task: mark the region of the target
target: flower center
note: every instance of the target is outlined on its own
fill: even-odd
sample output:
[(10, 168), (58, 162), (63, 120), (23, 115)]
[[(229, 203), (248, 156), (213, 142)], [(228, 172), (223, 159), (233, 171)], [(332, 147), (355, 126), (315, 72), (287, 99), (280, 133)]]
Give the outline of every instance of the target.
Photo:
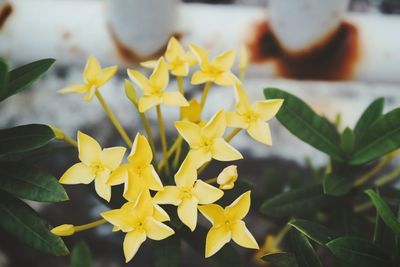
[(213, 144), (213, 140), (207, 139), (203, 139), (201, 143), (201, 147), (208, 152), (209, 151), (211, 150)]
[(191, 188), (185, 188), (187, 189), (182, 189), (181, 192), (181, 198), (184, 199), (191, 199), (192, 197), (192, 192)]
[(243, 115), (245, 117), (245, 121), (248, 123), (256, 122), (255, 121), (259, 118), (258, 114), (256, 114), (252, 112), (248, 112)]
[(92, 166), (92, 168), (93, 174), (94, 172), (96, 176), (97, 176), (106, 169), (105, 168), (102, 164), (96, 164)]
[(207, 72), (208, 75), (214, 77), (219, 75), (223, 73), (225, 71), (218, 69), (220, 68), (217, 68), (213, 66), (208, 66), (208, 67), (205, 72)]

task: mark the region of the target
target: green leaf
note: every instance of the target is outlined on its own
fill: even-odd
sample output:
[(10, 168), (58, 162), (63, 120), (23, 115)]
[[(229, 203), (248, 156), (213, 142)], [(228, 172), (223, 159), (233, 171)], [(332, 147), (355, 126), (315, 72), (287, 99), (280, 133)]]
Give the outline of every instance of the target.
[(355, 142), (355, 137), (354, 133), (350, 128), (346, 127), (341, 136), (341, 147), (347, 156), (351, 155), (352, 152), (354, 148)]
[(317, 149), (329, 155), (336, 160), (340, 161), (344, 161), (344, 155), (340, 148), (340, 137), (334, 125), (325, 118), (318, 115), (304, 102), (295, 96), (281, 90), (272, 88), (268, 88), (264, 90), (265, 97), (268, 99), (284, 99), (284, 103), (276, 117), (290, 132), (305, 142)]
[(374, 205), (378, 213), (387, 226), (392, 230), (395, 234), (400, 235), (400, 222), (397, 221), (396, 216), (395, 216), (390, 208), (380, 196), (372, 190), (368, 188), (365, 192), (370, 198)]
[(152, 242), (152, 248), (154, 267), (180, 267), (180, 256), (181, 252), (180, 239), (175, 235), (174, 235), (166, 239), (159, 241)]
[(382, 116), (373, 123), (359, 141), (353, 154), (350, 163), (356, 165), (366, 163), (370, 161), (374, 160), (391, 152), (399, 148), (400, 148), (400, 108), (397, 108), (386, 114)]
[(71, 267), (91, 267), (92, 265), (92, 258), (90, 250), (87, 244), (83, 241), (79, 241), (79, 242), (75, 244), (72, 250), (71, 257)]
[(262, 257), (263, 260), (274, 266), (279, 267), (298, 267), (298, 265), (294, 254), (290, 253), (282, 252), (276, 252), (278, 253), (273, 253), (267, 254)]
[(291, 234), (292, 240), (292, 244), (297, 262), (300, 267), (321, 267), (323, 266), (317, 254), (307, 238), (304, 235), (297, 231), (292, 231)]
[(321, 185), (316, 185), (297, 189), (282, 193), (271, 198), (267, 200), (261, 205), (260, 210), (263, 214), (277, 218), (297, 216), (307, 214), (314, 212), (324, 205), (327, 204), (328, 200), (323, 194), (322, 190)]
[(374, 267), (383, 266), (387, 267), (392, 266), (389, 257), (383, 252), (381, 248), (366, 240), (355, 237), (340, 237), (328, 243), (327, 245), (330, 250), (339, 261), (343, 267), (352, 267), (356, 266), (369, 267)]
[(33, 167), (16, 162), (0, 162), (0, 189), (1, 189), (20, 198), (42, 202), (59, 202), (68, 200), (68, 197), (63, 187), (61, 186), (56, 178)]
[(46, 125), (36, 124), (29, 124), (6, 129), (0, 130), (0, 154), (17, 153), (30, 151), (41, 147), (45, 145), (55, 138), (55, 136), (51, 128)]
[(295, 228), (310, 239), (323, 246), (337, 237), (337, 234), (332, 231), (324, 226), (307, 220), (300, 219), (295, 219), (288, 223)]
[(0, 57), (0, 93), (5, 86), (8, 81), (8, 66), (6, 62), (2, 59)]
[(366, 133), (371, 124), (375, 122), (378, 118), (380, 118), (383, 113), (384, 103), (384, 98), (379, 98), (375, 100), (368, 106), (359, 119), (354, 129), (354, 133), (356, 134), (357, 138), (359, 138)]
[(342, 175), (329, 174), (324, 177), (323, 185), (324, 193), (331, 196), (342, 196), (348, 193), (351, 189), (353, 185), (353, 179), (349, 177)]
[(0, 191), (0, 227), (9, 232), (19, 239), (21, 241), (41, 251), (57, 256), (64, 256), (69, 254), (68, 250), (61, 238), (52, 234), (49, 230), (49, 225), (42, 219), (39, 216), (35, 211), (22, 201), (5, 192)]
[(13, 70), (9, 72), (9, 77), (8, 82), (5, 87), (1, 88), (0, 95), (0, 101), (1, 101), (21, 91), (29, 85), (39, 78), (45, 73), (47, 72), (50, 67), (54, 64), (55, 60), (53, 59), (44, 59), (42, 60), (36, 61), (20, 67)]

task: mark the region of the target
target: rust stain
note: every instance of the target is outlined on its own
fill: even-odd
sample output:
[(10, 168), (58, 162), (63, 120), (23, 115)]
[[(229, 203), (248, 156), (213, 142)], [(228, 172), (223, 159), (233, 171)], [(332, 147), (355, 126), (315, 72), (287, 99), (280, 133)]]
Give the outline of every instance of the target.
[(254, 38), (247, 44), (252, 55), (251, 61), (255, 63), (261, 63), (271, 61), (276, 64), (278, 75), (286, 78), (301, 79), (328, 80), (347, 80), (353, 78), (354, 67), (358, 60), (359, 56), (359, 35), (356, 27), (348, 22), (343, 22), (337, 30), (311, 47), (301, 52), (293, 54), (285, 51), (275, 36), (267, 22), (263, 22), (256, 25)]
[[(118, 53), (123, 61), (127, 64), (135, 64), (148, 60), (154, 59), (164, 55), (165, 51), (167, 47), (167, 43), (162, 47), (160, 49), (149, 55), (143, 56), (145, 55), (140, 55), (139, 53), (128, 47), (119, 40), (113, 31), (111, 27), (109, 27), (112, 39), (116, 47)], [(182, 35), (183, 34), (177, 33), (171, 35), (173, 36), (179, 40), (181, 39)]]
[(13, 7), (8, 3), (1, 7), (0, 8), (0, 31), (4, 25), (9, 17), (12, 13), (13, 11)]

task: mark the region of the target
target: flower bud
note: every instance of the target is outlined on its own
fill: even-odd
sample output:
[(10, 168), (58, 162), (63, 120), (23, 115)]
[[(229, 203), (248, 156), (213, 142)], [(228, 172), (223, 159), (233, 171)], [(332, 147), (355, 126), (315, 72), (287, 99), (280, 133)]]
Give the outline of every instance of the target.
[(128, 80), (125, 80), (125, 93), (129, 100), (131, 100), (136, 106), (138, 103), (138, 101), (135, 88), (133, 86)]
[(56, 235), (59, 236), (70, 236), (74, 234), (75, 232), (74, 225), (68, 224), (64, 224), (59, 226), (58, 226), (52, 229), (51, 232)]
[(223, 190), (228, 190), (233, 188), (236, 181), (238, 177), (237, 168), (237, 166), (236, 165), (232, 165), (227, 167), (218, 175), (217, 180), (218, 185), (219, 183), (219, 188)]

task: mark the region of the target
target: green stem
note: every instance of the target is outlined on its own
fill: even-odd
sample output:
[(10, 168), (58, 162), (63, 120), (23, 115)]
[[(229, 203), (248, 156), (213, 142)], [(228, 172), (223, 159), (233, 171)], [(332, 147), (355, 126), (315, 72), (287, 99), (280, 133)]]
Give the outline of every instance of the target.
[(158, 121), (159, 125), (161, 140), (163, 153), (164, 157), (164, 162), (167, 175), (168, 173), (169, 175), (170, 171), (168, 161), (168, 148), (167, 144), (166, 133), (161, 110), (160, 105), (157, 105), (156, 108)]
[(104, 219), (101, 219), (90, 223), (78, 226), (74, 226), (75, 233), (76, 232), (80, 232), (91, 229), (104, 224), (108, 222)]
[(201, 103), (201, 108), (203, 109), (206, 100), (210, 89), (212, 84), (211, 82), (206, 82), (205, 86), (204, 87), (202, 95), (200, 105)]

